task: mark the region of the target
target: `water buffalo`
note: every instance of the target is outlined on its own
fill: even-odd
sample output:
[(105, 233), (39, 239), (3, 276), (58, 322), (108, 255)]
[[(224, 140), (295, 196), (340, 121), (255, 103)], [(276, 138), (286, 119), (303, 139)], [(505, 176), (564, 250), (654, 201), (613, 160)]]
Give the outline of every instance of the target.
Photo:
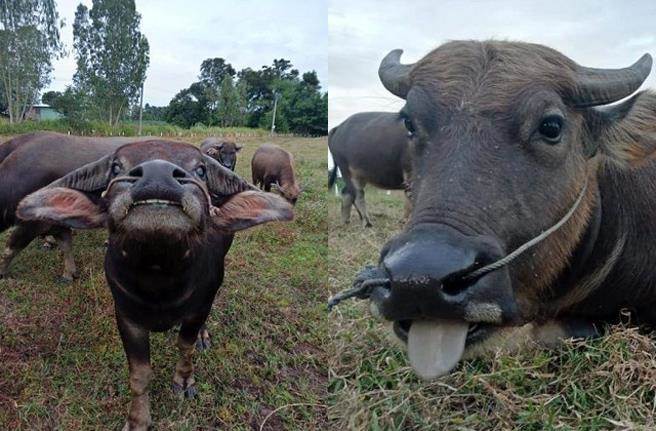
[(53, 235), (57, 241), (64, 256), (63, 280), (70, 281), (76, 276), (76, 268), (72, 252), (72, 238), (70, 229), (41, 222), (22, 222), (16, 219), (15, 212), (18, 204), (22, 198), (68, 173), (109, 153), (125, 143), (153, 139), (148, 137), (117, 137), (109, 138), (81, 137), (49, 132), (38, 132), (18, 136), (0, 145), (0, 233), (16, 223), (16, 228), (12, 233), (0, 258), (0, 279), (7, 274), (12, 259), (36, 237), (46, 235)]
[(394, 332), (407, 343), (410, 362), (421, 377), (432, 378), (449, 372), (462, 357), (519, 344), (522, 337), (549, 344), (562, 337), (591, 335), (597, 332), (597, 323), (616, 320), (621, 309), (631, 309), (636, 322), (656, 323), (656, 216), (656, 162), (652, 161), (656, 148), (656, 94), (647, 90), (634, 94), (650, 73), (653, 59), (647, 54), (625, 69), (598, 69), (581, 66), (552, 48), (528, 43), (493, 41), (456, 41), (443, 44), (413, 65), (400, 63), (401, 49), (390, 52), (382, 61), (378, 72), (386, 89), (407, 101), (400, 113), (410, 134), (413, 164), (412, 192), (413, 204), (410, 220), (402, 232), (383, 247), (378, 265), (360, 272), (354, 289), (333, 299), (333, 303), (349, 295), (370, 299), (374, 313), (393, 323)]
[(192, 357), (197, 337), (206, 338), (204, 325), (224, 275), (224, 259), (236, 231), (273, 220), (290, 220), (293, 216), (291, 206), (277, 195), (259, 191), (191, 144), (154, 140), (123, 145), (110, 154), (80, 168), (23, 199), (17, 209), (17, 216), (26, 221), (42, 221), (71, 228), (88, 229), (108, 226), (109, 242), (105, 259), (106, 278), (114, 300), (117, 324), (129, 365), (129, 383), (132, 398), (125, 430), (146, 430), (151, 423), (147, 386), (152, 374), (149, 351), (149, 332), (164, 331), (180, 323), (177, 343), (180, 353), (173, 378), (173, 390), (191, 398), (195, 393)]
[[(365, 228), (372, 225), (365, 205), (364, 188), (367, 183), (386, 190), (396, 190), (405, 189), (410, 176), (411, 166), (408, 150), (408, 138), (403, 119), (398, 113), (380, 112), (363, 112), (351, 116), (332, 130), (329, 135), (329, 148), (335, 164), (329, 179), (329, 188), (334, 184), (338, 167), (346, 184), (342, 190), (342, 202), (341, 217), (344, 224), (349, 223), (351, 207), (354, 203)], [(408, 201), (406, 199), (406, 216), (409, 211)]]
[(224, 166), (233, 171), (235, 170), (237, 159), (237, 154), (243, 147), (232, 140), (224, 138), (210, 137), (201, 142), (201, 150), (204, 154), (208, 155), (216, 160)]
[(294, 159), (292, 154), (276, 145), (272, 144), (262, 144), (256, 151), (251, 159), (252, 179), (253, 183), (259, 186), (266, 191), (273, 190), (279, 193), (292, 204), (296, 204), (298, 197), (302, 191), (297, 182), (294, 171)]

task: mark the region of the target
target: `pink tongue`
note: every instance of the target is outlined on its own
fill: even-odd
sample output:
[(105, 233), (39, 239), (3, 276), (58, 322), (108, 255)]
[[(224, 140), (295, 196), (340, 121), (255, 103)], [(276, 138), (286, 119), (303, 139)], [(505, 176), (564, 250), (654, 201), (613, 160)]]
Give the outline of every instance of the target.
[(411, 324), (408, 336), (408, 354), (411, 365), (419, 377), (426, 380), (441, 376), (449, 372), (457, 365), (463, 354), (469, 324), (463, 321), (441, 320), (416, 320)]

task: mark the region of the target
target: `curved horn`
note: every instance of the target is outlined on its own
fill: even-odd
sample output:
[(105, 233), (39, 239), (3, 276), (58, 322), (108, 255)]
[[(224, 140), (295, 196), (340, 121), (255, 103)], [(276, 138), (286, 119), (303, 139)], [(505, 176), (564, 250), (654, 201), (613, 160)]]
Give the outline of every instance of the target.
[(574, 100), (576, 107), (587, 107), (606, 104), (614, 102), (630, 95), (638, 89), (650, 73), (652, 65), (652, 58), (649, 54), (645, 54), (631, 66), (620, 69), (604, 69), (590, 68), (579, 66), (576, 72), (577, 90)]
[(381, 62), (378, 71), (379, 77), (384, 87), (389, 91), (398, 97), (405, 98), (410, 88), (409, 73), (414, 64), (405, 65), (400, 63), (400, 58), (403, 52), (401, 49), (395, 49), (388, 53)]

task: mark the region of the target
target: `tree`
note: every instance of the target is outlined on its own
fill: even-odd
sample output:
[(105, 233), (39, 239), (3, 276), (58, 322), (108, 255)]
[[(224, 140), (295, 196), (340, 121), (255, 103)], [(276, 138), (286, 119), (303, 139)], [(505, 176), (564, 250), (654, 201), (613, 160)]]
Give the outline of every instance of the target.
[(43, 94), (41, 98), (42, 103), (52, 106), (55, 104), (58, 99), (62, 97), (62, 93), (58, 91), (50, 91), (43, 93)]
[(219, 87), (227, 75), (234, 79), (236, 72), (230, 63), (228, 63), (222, 58), (213, 58), (204, 60), (201, 65), (200, 70), (199, 80), (208, 86), (213, 87)]
[(23, 120), (25, 114), (31, 105), (37, 101), (40, 90), (49, 84), (52, 68), (51, 61), (64, 53), (64, 47), (60, 40), (59, 30), (63, 25), (57, 12), (54, 0), (0, 0), (0, 77), (3, 92), (2, 97), (9, 113), (11, 123)]
[(235, 86), (232, 76), (226, 74), (222, 81), (219, 90), (219, 94), (218, 107), (216, 113), (218, 120), (218, 124), (223, 127), (228, 127), (241, 126), (243, 123), (245, 108), (244, 85), (239, 85)]
[(110, 125), (115, 126), (132, 105), (137, 103), (149, 63), (149, 47), (147, 39), (139, 30), (141, 16), (136, 11), (134, 0), (93, 0), (91, 11), (82, 4), (78, 6), (73, 27), (74, 39), (74, 48), (77, 60), (77, 70), (74, 77), (74, 83), (79, 90), (88, 94), (101, 110), (101, 115), (108, 120)]
[(166, 121), (173, 124), (187, 128), (199, 123), (207, 124), (209, 121), (209, 111), (205, 88), (203, 84), (197, 82), (193, 84), (188, 88), (182, 90), (174, 96), (167, 109)]

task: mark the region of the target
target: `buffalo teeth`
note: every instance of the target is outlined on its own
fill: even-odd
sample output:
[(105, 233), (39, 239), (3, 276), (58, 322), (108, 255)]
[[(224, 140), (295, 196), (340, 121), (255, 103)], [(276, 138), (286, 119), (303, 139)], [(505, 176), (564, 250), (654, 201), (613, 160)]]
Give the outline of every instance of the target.
[(132, 206), (149, 205), (164, 205), (177, 206), (181, 206), (181, 204), (172, 201), (159, 199), (145, 199), (147, 200), (143, 200), (137, 201), (132, 203)]

